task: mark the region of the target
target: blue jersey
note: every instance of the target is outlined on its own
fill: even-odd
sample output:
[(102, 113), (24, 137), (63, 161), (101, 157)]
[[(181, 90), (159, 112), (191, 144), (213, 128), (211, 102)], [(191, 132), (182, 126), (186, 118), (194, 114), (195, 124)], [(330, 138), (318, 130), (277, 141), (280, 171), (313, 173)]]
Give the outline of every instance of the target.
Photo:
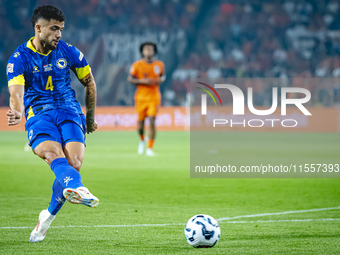
[(60, 39), (56, 49), (45, 54), (40, 53), (33, 47), (32, 43), (33, 37), (26, 43), (20, 45), (9, 59), (7, 69), (8, 86), (15, 85), (21, 85), (25, 86), (24, 102), (25, 108), (25, 116), (27, 120), (31, 117), (51, 109), (62, 109), (80, 114), (82, 113), (82, 109), (76, 99), (74, 90), (71, 88), (70, 69), (77, 75), (78, 79), (82, 79), (89, 74), (91, 70), (82, 53), (75, 47), (61, 40)]

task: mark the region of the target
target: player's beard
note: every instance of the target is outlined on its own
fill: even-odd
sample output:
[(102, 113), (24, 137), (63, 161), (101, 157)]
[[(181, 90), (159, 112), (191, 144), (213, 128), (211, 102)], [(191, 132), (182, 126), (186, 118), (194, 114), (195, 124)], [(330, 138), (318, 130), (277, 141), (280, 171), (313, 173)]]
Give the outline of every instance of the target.
[(57, 44), (56, 46), (52, 45), (53, 41), (53, 40), (50, 42), (46, 42), (46, 47), (50, 50), (54, 50), (57, 48)]
[(56, 46), (52, 45), (53, 41), (53, 39), (50, 41), (49, 42), (48, 38), (44, 38), (40, 39), (40, 40), (43, 46), (49, 50), (54, 50), (57, 48), (57, 44)]

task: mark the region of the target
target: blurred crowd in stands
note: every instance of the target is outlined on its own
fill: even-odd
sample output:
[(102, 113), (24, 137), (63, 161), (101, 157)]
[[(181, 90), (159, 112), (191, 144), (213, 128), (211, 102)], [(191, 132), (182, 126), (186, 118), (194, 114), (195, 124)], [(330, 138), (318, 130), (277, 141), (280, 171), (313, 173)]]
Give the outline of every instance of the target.
[(231, 77), (244, 78), (282, 77), (293, 78), (303, 78), (314, 77), (333, 78), (333, 82), (328, 82), (327, 89), (333, 101), (340, 102), (339, 80), (340, 74), (340, 7), (339, 0), (259, 0), (229, 1), (221, 0), (206, 18), (206, 25), (200, 32), (193, 48), (189, 49), (190, 53), (189, 57), (183, 60), (172, 74), (173, 82), (173, 88), (177, 94), (185, 94), (184, 87), (188, 87), (190, 78), (209, 78), (214, 79)]
[(6, 74), (5, 68), (9, 57), (19, 45), (25, 42), (34, 35), (32, 25), (30, 20), (34, 9), (38, 6), (46, 4), (53, 5), (62, 10), (66, 18), (65, 27), (62, 35), (62, 39), (71, 43), (86, 53), (97, 38), (98, 39), (102, 34), (109, 33), (125, 33), (138, 34), (147, 31), (176, 31), (180, 28), (188, 34), (193, 26), (202, 0), (172, 0), (168, 1), (160, 0), (146, 0), (144, 1), (134, 0), (27, 0), (0, 0), (0, 71), (0, 105), (8, 105), (8, 98)]
[[(86, 53), (101, 35), (107, 33), (124, 33), (137, 34), (146, 31), (172, 31), (176, 34), (179, 29), (187, 34), (187, 46), (181, 57), (176, 59), (176, 64), (167, 68), (167, 80), (162, 89), (164, 105), (183, 105), (187, 102), (190, 78), (208, 78), (212, 79), (227, 78), (262, 78), (267, 77), (290, 78), (300, 78), (317, 77), (334, 79), (324, 87), (319, 101), (324, 105), (340, 102), (339, 82), (340, 72), (340, 0), (220, 0), (216, 1), (202, 0), (81, 0), (0, 0), (0, 70), (0, 105), (8, 105), (8, 95), (5, 68), (9, 57), (20, 44), (25, 42), (34, 34), (30, 20), (34, 7), (45, 4), (51, 4), (61, 9), (66, 17), (66, 25), (62, 39), (76, 46)], [(129, 92), (129, 98), (134, 95)], [(97, 84), (100, 90), (101, 83)], [(160, 59), (166, 63), (166, 59)], [(288, 86), (294, 86), (293, 82)], [(327, 97), (327, 103), (323, 103)]]

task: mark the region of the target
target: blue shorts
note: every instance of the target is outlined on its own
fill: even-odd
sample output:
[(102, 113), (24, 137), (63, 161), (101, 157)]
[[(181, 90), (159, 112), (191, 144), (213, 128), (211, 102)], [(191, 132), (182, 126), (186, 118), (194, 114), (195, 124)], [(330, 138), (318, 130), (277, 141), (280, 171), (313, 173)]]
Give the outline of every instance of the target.
[(27, 121), (24, 128), (28, 131), (28, 136), (29, 144), (32, 148), (34, 152), (36, 146), (45, 141), (55, 141), (59, 143), (64, 147), (65, 144), (69, 142), (80, 142), (85, 144), (86, 132), (86, 120), (84, 114), (79, 114), (71, 112), (66, 111), (61, 109), (54, 109), (43, 112), (38, 115), (30, 117)]

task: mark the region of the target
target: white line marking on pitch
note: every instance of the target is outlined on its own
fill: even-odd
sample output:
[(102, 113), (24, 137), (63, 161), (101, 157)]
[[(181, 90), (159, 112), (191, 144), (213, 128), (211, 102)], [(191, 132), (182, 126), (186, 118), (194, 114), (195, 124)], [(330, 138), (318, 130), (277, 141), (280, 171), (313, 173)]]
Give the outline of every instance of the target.
[[(296, 222), (319, 221), (335, 221), (340, 220), (340, 218), (316, 219), (302, 219), (282, 220), (278, 220), (256, 221), (228, 221), (232, 219), (243, 218), (247, 218), (260, 217), (274, 215), (280, 215), (298, 213), (303, 213), (321, 211), (332, 210), (336, 210), (340, 209), (340, 205), (339, 207), (324, 208), (304, 210), (290, 211), (281, 212), (273, 213), (268, 213), (249, 215), (236, 216), (232, 217), (222, 218), (216, 219), (220, 223), (236, 224), (245, 223), (268, 223), (291, 222)], [(99, 228), (128, 227), (147, 227), (168, 226), (181, 225), (185, 225), (185, 223), (167, 223), (163, 224), (148, 224), (114, 225), (101, 225), (85, 226), (81, 225), (73, 226), (72, 225), (68, 226), (51, 226), (51, 228), (90, 228), (95, 227)], [(0, 227), (0, 229), (21, 229), (34, 228), (34, 226), (26, 227)]]
[(272, 223), (289, 222), (302, 222), (319, 221), (336, 221), (340, 220), (340, 218), (327, 218), (325, 219), (301, 219), (283, 220), (269, 220), (265, 221), (261, 220), (257, 221), (231, 221), (221, 222), (221, 224), (232, 224), (249, 223)]
[(227, 220), (242, 218), (248, 218), (259, 217), (275, 215), (281, 215), (288, 214), (301, 213), (314, 212), (318, 211), (335, 210), (340, 209), (340, 205), (339, 207), (323, 208), (314, 209), (304, 210), (289, 211), (273, 213), (268, 213), (249, 215), (244, 215), (240, 216), (228, 217), (216, 219), (219, 222)]

